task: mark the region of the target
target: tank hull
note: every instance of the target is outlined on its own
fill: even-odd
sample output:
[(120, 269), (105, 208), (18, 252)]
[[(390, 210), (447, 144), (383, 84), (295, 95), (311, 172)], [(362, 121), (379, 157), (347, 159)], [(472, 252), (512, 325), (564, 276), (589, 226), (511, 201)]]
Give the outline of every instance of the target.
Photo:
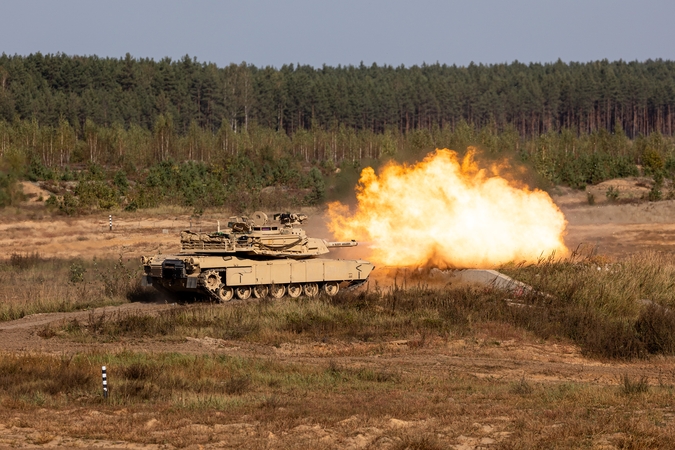
[(362, 260), (342, 260), (317, 258), (305, 259), (282, 258), (262, 260), (219, 255), (180, 254), (176, 255), (158, 255), (144, 260), (144, 271), (143, 284), (147, 286), (151, 285), (163, 292), (184, 297), (207, 297), (216, 301), (228, 301), (236, 298), (245, 299), (252, 295), (258, 297), (270, 295), (277, 298), (287, 295), (294, 297), (301, 295), (315, 296), (322, 291), (329, 295), (334, 295), (340, 288), (351, 287), (361, 284), (367, 280), (374, 267), (370, 262)]

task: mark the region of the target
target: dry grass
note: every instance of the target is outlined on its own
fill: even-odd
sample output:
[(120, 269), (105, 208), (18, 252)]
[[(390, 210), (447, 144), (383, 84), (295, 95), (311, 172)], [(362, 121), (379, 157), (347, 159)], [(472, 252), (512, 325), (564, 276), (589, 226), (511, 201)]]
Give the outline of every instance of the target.
[(350, 389), (368, 389), (371, 384), (392, 386), (401, 381), (401, 377), (366, 369), (355, 370), (330, 363), (323, 367), (303, 366), (276, 363), (271, 361), (221, 355), (148, 354), (142, 353), (123, 352), (119, 353), (94, 353), (66, 358), (32, 355), (0, 355), (0, 394), (6, 400), (32, 405), (38, 397), (40, 406), (59, 406), (67, 403), (96, 404), (103, 402), (101, 387), (101, 365), (107, 365), (110, 394), (107, 405), (135, 405), (149, 400), (190, 409), (199, 409), (205, 407), (201, 402), (205, 397), (227, 403), (233, 397), (256, 394), (240, 399), (243, 406), (258, 407), (263, 400), (283, 392), (310, 390), (320, 390), (324, 387), (348, 384)]
[[(135, 312), (90, 317), (87, 322), (75, 322), (65, 325), (62, 331), (47, 329), (40, 331), (46, 337), (65, 333), (87, 341), (113, 341), (128, 338), (164, 336), (178, 338), (206, 336), (275, 345), (284, 343), (333, 340), (382, 341), (394, 339), (409, 339), (412, 345), (424, 346), (427, 339), (469, 335), (479, 326), (488, 323), (512, 325), (534, 333), (544, 339), (569, 339), (577, 343), (586, 354), (599, 357), (627, 359), (656, 354), (675, 354), (675, 266), (665, 256), (653, 253), (639, 254), (622, 261), (612, 262), (587, 254), (576, 253), (564, 260), (543, 260), (534, 265), (504, 267), (502, 271), (533, 286), (535, 290), (516, 300), (519, 307), (505, 300), (505, 294), (497, 290), (470, 288), (429, 289), (423, 286), (340, 294), (332, 298), (250, 302), (223, 306), (203, 304), (177, 308), (152, 315)], [(67, 311), (145, 299), (147, 293), (138, 287), (139, 268), (134, 261), (45, 259), (34, 253), (14, 255), (0, 267), (0, 320), (8, 320), (39, 312)]]
[[(629, 381), (631, 392), (626, 393), (626, 382), (618, 386), (563, 382), (557, 383), (479, 379), (471, 375), (441, 370), (421, 373), (407, 370), (394, 376), (377, 376), (378, 366), (346, 367), (335, 361), (296, 363), (219, 355), (191, 355), (120, 352), (82, 354), (69, 359), (48, 356), (0, 355), (0, 423), (21, 428), (25, 435), (61, 435), (100, 440), (111, 439), (150, 444), (169, 444), (179, 447), (195, 445), (301, 448), (313, 447), (340, 448), (355, 444), (356, 437), (366, 446), (396, 448), (446, 448), (450, 445), (491, 442), (499, 448), (567, 448), (594, 447), (606, 439), (619, 448), (668, 448), (673, 429), (672, 386), (653, 386), (648, 389), (634, 388), (642, 382)], [(102, 398), (99, 366), (108, 366), (110, 395), (107, 401)]]
[[(0, 354), (0, 429), (0, 445), (47, 445), (58, 437), (75, 446), (122, 440), (142, 444), (216, 447), (437, 449), (458, 445), (509, 449), (566, 448), (668, 448), (675, 428), (674, 388), (641, 374), (636, 366), (607, 382), (547, 381), (528, 375), (479, 376), (472, 364), (458, 367), (435, 361), (439, 351), (461, 338), (467, 343), (462, 356), (475, 357), (471, 344), (477, 334), (489, 329), (491, 334), (482, 345), (518, 334), (577, 342), (589, 355), (623, 358), (673, 353), (673, 323), (668, 292), (672, 267), (666, 259), (651, 254), (611, 263), (588, 257), (575, 261), (542, 261), (539, 265), (506, 268), (509, 273), (531, 283), (536, 289), (512, 305), (501, 291), (470, 288), (436, 290), (420, 287), (342, 294), (332, 298), (247, 302), (224, 305), (194, 304), (149, 314), (135, 312), (104, 315), (90, 314), (89, 319), (39, 331), (44, 338), (96, 342), (146, 342), (155, 337), (172, 343), (190, 337), (228, 340), (228, 345), (251, 346), (252, 350), (231, 354), (232, 346), (192, 354), (119, 351), (78, 353), (71, 357), (17, 354)], [(369, 353), (350, 354), (337, 352), (285, 358), (287, 348), (320, 346), (325, 343), (336, 348), (368, 343)], [(52, 263), (64, 275), (73, 274), (71, 262), (25, 259), (22, 270), (8, 263), (5, 270), (24, 275)], [(108, 367), (110, 397), (103, 399), (100, 374), (102, 364)], [(406, 342), (401, 348), (386, 347), (392, 342)], [(85, 262), (87, 278), (95, 268)]]
[(621, 379), (621, 392), (626, 395), (642, 394), (648, 392), (649, 386), (647, 378), (643, 376), (636, 380), (631, 379), (631, 378), (628, 374), (624, 374)]
[(429, 333), (440, 335), (468, 332), (470, 328), (468, 316), (472, 314), (479, 321), (489, 320), (495, 311), (508, 310), (496, 293), (480, 293), (470, 290), (441, 292), (436, 290), (414, 289), (405, 291), (396, 289), (386, 294), (377, 292), (349, 293), (332, 298), (327, 298), (253, 302), (230, 305), (200, 304), (175, 308), (152, 314), (134, 311), (104, 315), (92, 315), (86, 323), (77, 322), (64, 325), (61, 330), (79, 339), (113, 341), (125, 338), (169, 337), (176, 338), (208, 336), (219, 339), (235, 339), (277, 346), (285, 342), (305, 342), (327, 340), (342, 340), (377, 341), (414, 338), (417, 344), (423, 345), (423, 337)]
[(123, 303), (134, 297), (140, 288), (138, 284), (138, 270), (136, 261), (94, 260), (44, 258), (37, 253), (13, 253), (7, 261), (0, 263), (0, 321), (13, 320), (32, 314), (50, 312), (64, 312)]
[[(187, 337), (208, 337), (275, 345), (292, 342), (341, 341), (380, 342), (396, 339), (408, 339), (410, 346), (424, 347), (426, 341), (471, 335), (484, 324), (505, 324), (532, 332), (544, 339), (562, 339), (575, 341), (587, 355), (605, 358), (628, 359), (655, 354), (675, 355), (675, 311), (670, 308), (671, 300), (669, 275), (672, 268), (666, 260), (650, 255), (626, 262), (598, 266), (595, 260), (588, 258), (581, 261), (544, 261), (537, 265), (508, 269), (513, 275), (528, 281), (536, 288), (515, 303), (499, 290), (466, 287), (462, 288), (430, 289), (420, 286), (407, 289), (396, 287), (388, 290), (340, 294), (333, 298), (326, 298), (254, 302), (224, 305), (201, 304), (167, 310), (157, 314), (130, 312), (110, 315), (92, 316), (87, 323), (70, 323), (61, 330), (81, 340), (110, 342), (127, 338), (166, 337), (181, 339)], [(640, 302), (648, 293), (654, 300)]]
[(587, 354), (612, 358), (628, 358), (641, 357), (651, 354), (675, 354), (675, 265), (667, 255), (651, 252), (637, 254), (620, 261), (611, 261), (593, 255), (592, 251), (584, 253), (575, 252), (569, 258), (562, 260), (547, 259), (530, 266), (506, 267), (501, 270), (535, 289), (522, 299), (527, 306), (514, 314), (515, 324), (535, 332), (544, 338), (565, 336), (577, 342)]
[(621, 260), (615, 261), (594, 254), (594, 248), (582, 248), (572, 253), (570, 257), (563, 259), (548, 258), (531, 265), (507, 266), (500, 268), (503, 272), (533, 287), (537, 290), (551, 295), (549, 303), (563, 302), (600, 311), (604, 314), (617, 318), (633, 318), (638, 315), (645, 300), (666, 307), (675, 307), (675, 296), (673, 292), (675, 285), (675, 265), (669, 255), (656, 252), (648, 252), (638, 253)]

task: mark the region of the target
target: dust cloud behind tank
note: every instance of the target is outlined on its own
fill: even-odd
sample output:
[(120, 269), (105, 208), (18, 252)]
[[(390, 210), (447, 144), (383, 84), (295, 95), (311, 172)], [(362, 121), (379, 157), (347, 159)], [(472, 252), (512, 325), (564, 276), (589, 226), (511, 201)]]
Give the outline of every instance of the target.
[(143, 256), (141, 260), (144, 268), (143, 285), (151, 286), (168, 295), (186, 298), (204, 297), (221, 302), (229, 301), (236, 297), (243, 300), (253, 296), (257, 298), (267, 297), (281, 298), (287, 295), (294, 298), (304, 295), (314, 297), (322, 291), (330, 296), (334, 295), (342, 288), (352, 288), (364, 283), (374, 268), (373, 264), (365, 260), (331, 259), (318, 257), (329, 253), (331, 248), (355, 247), (356, 241), (332, 242), (307, 236), (301, 225), (307, 220), (307, 215), (289, 213), (275, 214), (271, 221), (264, 212), (256, 212), (250, 217), (231, 217), (224, 228), (212, 233), (194, 232), (187, 230), (181, 232), (181, 252), (174, 255)]

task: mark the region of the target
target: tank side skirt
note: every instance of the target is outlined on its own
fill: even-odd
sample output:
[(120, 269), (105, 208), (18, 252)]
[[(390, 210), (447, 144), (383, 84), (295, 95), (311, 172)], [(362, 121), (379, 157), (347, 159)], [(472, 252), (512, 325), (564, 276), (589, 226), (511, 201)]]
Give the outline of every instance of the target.
[[(209, 289), (205, 282), (204, 273), (214, 271), (219, 273), (222, 281), (221, 286), (227, 286), (235, 288), (247, 286), (300, 284), (332, 282), (347, 283), (349, 288), (356, 287), (366, 281), (374, 267), (370, 262), (360, 260), (305, 259), (299, 260), (293, 259), (257, 260), (210, 256), (194, 256), (189, 259), (191, 265), (197, 266), (198, 273), (188, 273), (186, 278), (178, 280), (170, 280), (154, 276), (159, 274), (157, 270), (147, 270), (147, 280), (162, 291), (191, 292), (197, 291), (217, 302), (221, 301), (218, 295), (218, 289)], [(172, 286), (164, 285), (168, 282)]]
[(311, 260), (288, 260), (252, 262), (248, 260), (249, 265), (243, 266), (225, 267), (225, 285), (230, 286), (300, 283), (334, 281), (351, 281), (367, 279), (373, 267), (369, 264), (364, 265), (362, 261), (309, 259)]

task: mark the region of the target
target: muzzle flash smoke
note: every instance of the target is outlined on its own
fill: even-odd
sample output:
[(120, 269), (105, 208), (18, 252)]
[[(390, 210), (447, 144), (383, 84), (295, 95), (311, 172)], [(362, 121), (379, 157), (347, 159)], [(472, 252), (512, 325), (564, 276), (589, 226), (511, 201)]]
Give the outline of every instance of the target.
[(411, 165), (387, 164), (378, 176), (370, 166), (363, 170), (357, 188), (357, 205), (353, 214), (346, 205), (336, 202), (329, 205), (329, 228), (339, 240), (356, 239), (372, 242), (374, 250), (373, 260), (379, 264), (395, 266), (422, 265), (430, 264), (443, 267), (490, 267), (511, 261), (524, 261), (531, 262), (555, 252), (563, 254), (567, 252), (563, 239), (567, 222), (562, 213), (546, 192), (512, 185), (493, 168), (491, 175), (486, 169), (480, 169), (474, 160), (475, 149), (469, 149), (461, 164), (455, 151), (444, 149), (429, 154), (422, 162)]

